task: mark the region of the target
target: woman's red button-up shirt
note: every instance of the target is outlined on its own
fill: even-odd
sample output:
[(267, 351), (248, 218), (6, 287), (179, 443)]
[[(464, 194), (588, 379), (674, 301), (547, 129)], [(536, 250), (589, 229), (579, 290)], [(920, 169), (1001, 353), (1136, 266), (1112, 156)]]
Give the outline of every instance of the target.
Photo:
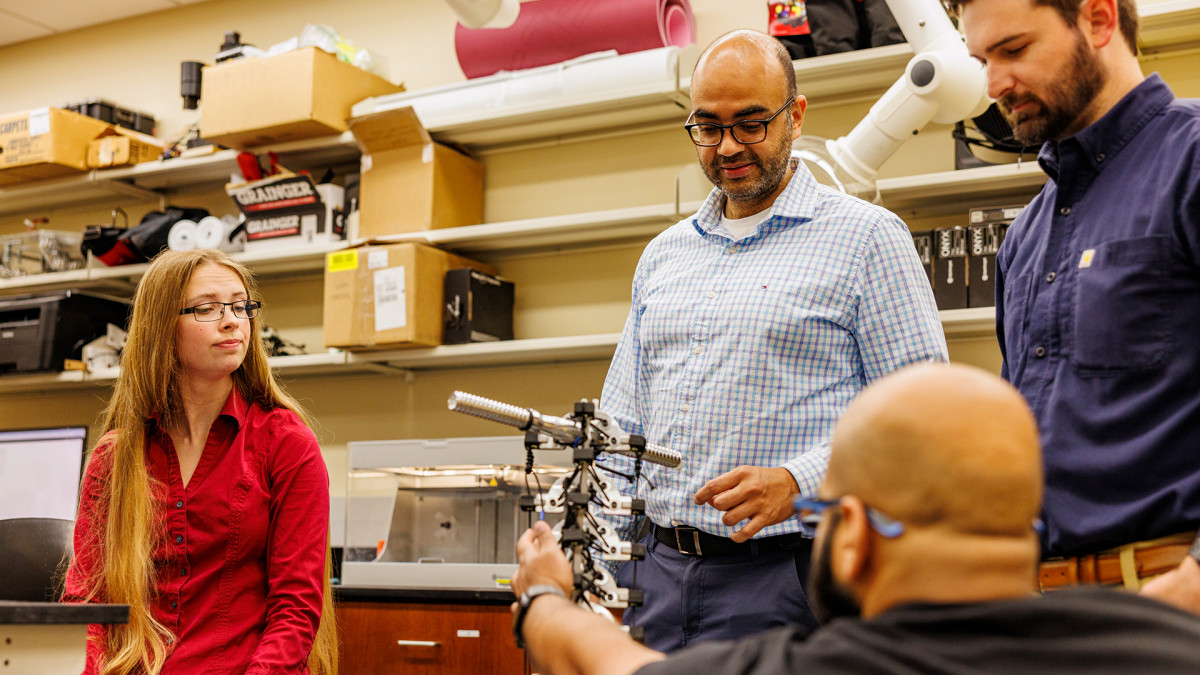
[[(205, 673), (304, 673), (320, 616), (329, 516), (329, 479), (315, 436), (294, 412), (283, 409), (269, 411), (248, 404), (234, 389), (211, 429), (197, 467), (185, 488), (172, 441), (151, 419), (145, 460), (151, 478), (162, 485), (158, 492), (165, 533), (154, 559), (157, 572), (153, 601), (154, 616), (176, 634), (162, 675)], [(104, 527), (105, 516), (97, 501), (109, 477), (111, 438), (102, 441), (88, 465), (81, 491), (81, 505), (75, 533), (75, 558), (67, 575), (64, 602), (83, 600), (86, 589), (81, 580), (97, 570), (99, 552), (83, 548), (90, 530)], [(97, 673), (102, 656), (102, 626), (90, 626), (86, 675)]]

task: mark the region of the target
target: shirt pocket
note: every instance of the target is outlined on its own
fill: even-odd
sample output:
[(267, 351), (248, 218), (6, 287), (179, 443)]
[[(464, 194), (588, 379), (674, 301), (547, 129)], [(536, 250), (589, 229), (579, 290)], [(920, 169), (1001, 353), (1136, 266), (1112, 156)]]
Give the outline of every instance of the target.
[(1005, 352), (1011, 375), (1016, 365), (1024, 362), (1025, 342), (1024, 336), (1028, 334), (1029, 328), (1027, 315), (1029, 302), (1031, 274), (1024, 274), (1005, 282), (1002, 301), (1003, 305), (1003, 330), (1005, 345)]
[(1075, 289), (1072, 364), (1083, 373), (1104, 374), (1152, 370), (1162, 367), (1167, 360), (1169, 336), (1167, 321), (1168, 298), (1164, 288), (1170, 265), (1170, 239), (1162, 235), (1113, 241), (1081, 253), (1080, 260), (1090, 259), (1088, 266), (1078, 268)]

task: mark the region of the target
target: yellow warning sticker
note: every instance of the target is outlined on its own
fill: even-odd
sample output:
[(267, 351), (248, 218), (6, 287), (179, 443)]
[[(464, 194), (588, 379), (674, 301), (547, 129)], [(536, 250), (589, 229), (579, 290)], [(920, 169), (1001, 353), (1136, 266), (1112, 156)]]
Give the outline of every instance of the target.
[(357, 269), (358, 265), (358, 259), (357, 250), (349, 250), (327, 254), (327, 271), (332, 272)]

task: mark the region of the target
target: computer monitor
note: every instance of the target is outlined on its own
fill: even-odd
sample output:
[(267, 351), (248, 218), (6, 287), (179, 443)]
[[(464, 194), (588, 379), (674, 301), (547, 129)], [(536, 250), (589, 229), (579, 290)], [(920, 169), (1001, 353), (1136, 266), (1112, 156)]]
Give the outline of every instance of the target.
[(75, 520), (79, 490), (87, 439), (87, 428), (82, 426), (16, 430), (0, 430), (0, 519), (21, 518), (52, 518)]

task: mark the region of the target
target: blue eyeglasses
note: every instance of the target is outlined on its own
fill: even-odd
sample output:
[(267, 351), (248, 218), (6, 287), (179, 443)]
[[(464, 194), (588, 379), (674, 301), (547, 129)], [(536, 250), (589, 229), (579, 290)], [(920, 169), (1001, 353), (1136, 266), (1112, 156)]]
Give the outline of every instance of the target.
[[(811, 499), (798, 497), (792, 502), (801, 525), (801, 531), (804, 536), (814, 538), (823, 513), (830, 508), (839, 504), (841, 498), (827, 500)], [(866, 506), (869, 523), (875, 531), (885, 538), (895, 538), (901, 535), (905, 529), (903, 523), (870, 506)], [(1035, 518), (1031, 525), (1036, 534), (1042, 534), (1045, 528), (1043, 521)]]
[[(812, 538), (816, 537), (816, 529), (822, 517), (824, 511), (839, 504), (841, 498), (827, 500), (811, 499), (796, 497), (793, 502), (801, 527), (801, 532), (805, 537)], [(904, 525), (899, 521), (868, 505), (866, 509), (869, 523), (876, 532), (886, 538), (896, 538), (904, 532)]]

